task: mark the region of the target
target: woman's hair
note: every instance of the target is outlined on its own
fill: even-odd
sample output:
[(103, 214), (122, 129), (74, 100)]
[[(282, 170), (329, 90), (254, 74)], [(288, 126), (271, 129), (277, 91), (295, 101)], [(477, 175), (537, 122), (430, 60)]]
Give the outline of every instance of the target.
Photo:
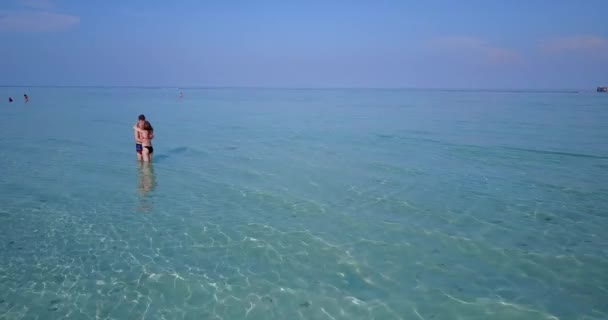
[(152, 131), (153, 131), (153, 127), (151, 125), (149, 121), (145, 121), (143, 126), (143, 130)]

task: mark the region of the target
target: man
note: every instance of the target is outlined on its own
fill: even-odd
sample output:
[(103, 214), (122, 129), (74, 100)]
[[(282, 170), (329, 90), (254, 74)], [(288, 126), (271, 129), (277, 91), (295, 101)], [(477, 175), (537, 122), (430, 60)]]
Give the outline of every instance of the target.
[[(138, 131), (134, 130), (134, 135), (136, 146), (137, 160), (141, 161), (142, 159), (142, 151), (143, 149), (140, 134)], [(140, 114), (138, 117), (138, 123), (137, 121), (136, 125), (138, 128), (142, 129), (146, 119), (144, 115)]]

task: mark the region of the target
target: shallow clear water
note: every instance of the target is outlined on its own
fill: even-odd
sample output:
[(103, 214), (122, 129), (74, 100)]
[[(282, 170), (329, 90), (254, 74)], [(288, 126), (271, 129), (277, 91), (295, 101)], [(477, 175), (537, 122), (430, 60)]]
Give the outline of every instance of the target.
[[(0, 97), (18, 97), (13, 104), (0, 104), (0, 319), (530, 319), (608, 319), (608, 95), (586, 93), (480, 92), (393, 90), (332, 90), (188, 89), (179, 101), (176, 89), (99, 88), (27, 88), (31, 103), (22, 102), (23, 88), (0, 88)], [(136, 163), (132, 127), (139, 113), (145, 113), (155, 127), (155, 160), (149, 167)]]

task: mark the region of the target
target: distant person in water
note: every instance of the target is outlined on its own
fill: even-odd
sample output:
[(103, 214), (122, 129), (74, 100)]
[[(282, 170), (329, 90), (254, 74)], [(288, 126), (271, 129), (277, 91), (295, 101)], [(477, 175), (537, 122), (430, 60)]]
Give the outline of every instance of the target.
[(24, 94), (24, 99), (25, 103), (28, 103), (29, 102), (29, 98), (27, 94)]
[(180, 99), (183, 98), (183, 93), (181, 90), (179, 93), (179, 97)]
[(153, 128), (149, 121), (143, 120), (143, 124), (140, 128), (139, 123), (141, 120), (133, 126), (134, 131), (139, 135), (140, 142), (141, 152), (138, 151), (138, 160), (148, 161), (152, 161), (153, 148), (151, 142), (154, 136)]
[(9, 97), (8, 100), (9, 103), (12, 103), (13, 101), (12, 97)]

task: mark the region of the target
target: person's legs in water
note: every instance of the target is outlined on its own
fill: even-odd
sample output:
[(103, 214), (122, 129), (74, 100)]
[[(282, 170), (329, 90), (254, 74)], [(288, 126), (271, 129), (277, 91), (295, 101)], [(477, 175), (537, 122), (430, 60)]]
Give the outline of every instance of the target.
[(149, 151), (147, 147), (144, 147), (142, 151), (142, 158), (144, 162), (146, 162), (150, 161), (150, 156)]
[(153, 147), (151, 146), (147, 147), (144, 148), (148, 149), (148, 153), (149, 161), (152, 161), (153, 155)]
[(137, 160), (140, 161), (142, 160), (142, 156), (143, 148), (141, 144), (136, 144), (136, 150)]

